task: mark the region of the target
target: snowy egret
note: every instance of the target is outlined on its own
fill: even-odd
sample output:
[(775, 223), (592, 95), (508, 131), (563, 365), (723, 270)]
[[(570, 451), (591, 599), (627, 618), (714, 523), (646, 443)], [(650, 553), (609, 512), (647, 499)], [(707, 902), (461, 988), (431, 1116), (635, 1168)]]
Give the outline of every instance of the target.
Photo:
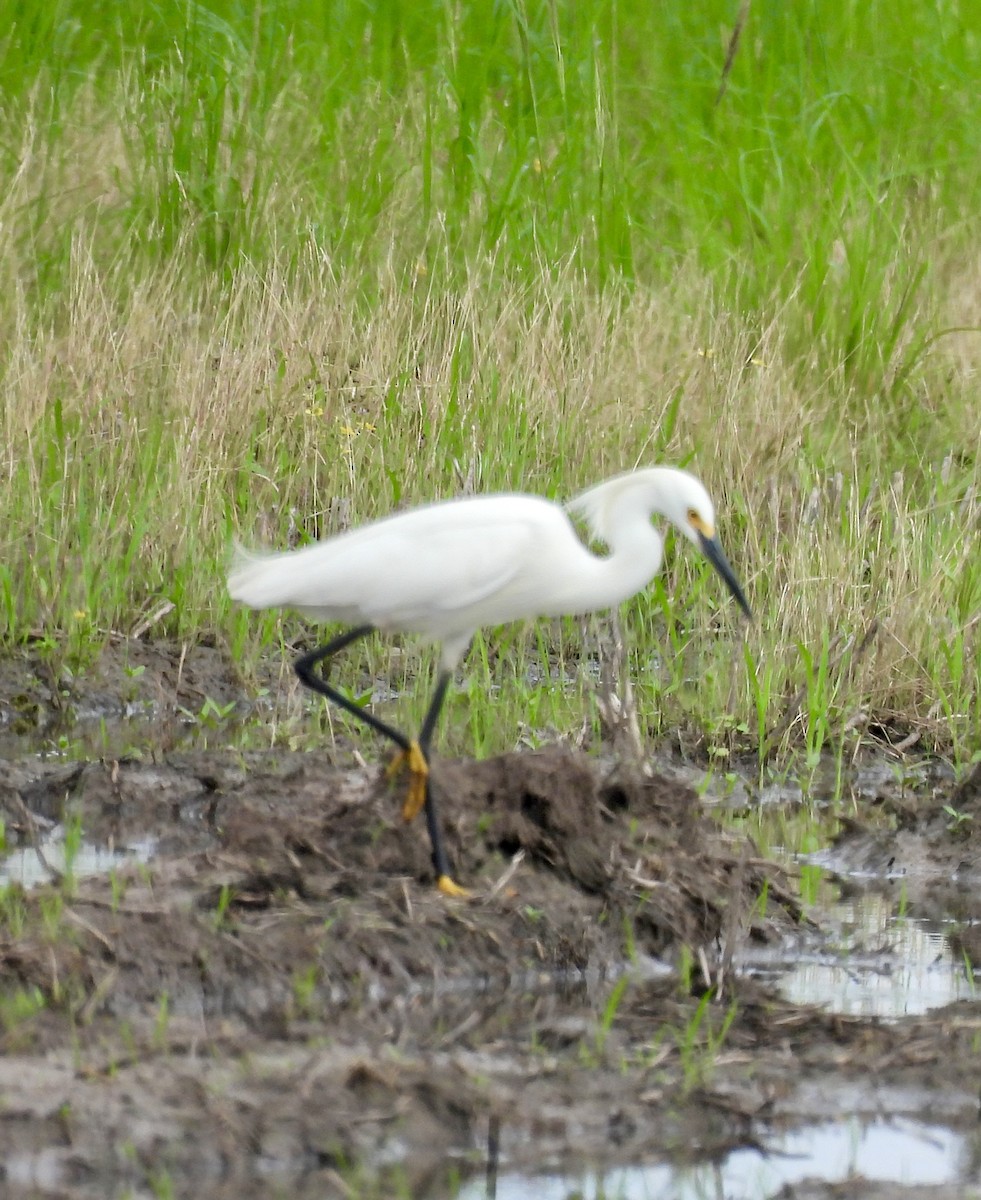
[[(650, 520), (659, 514), (704, 552), (748, 617), (749, 605), (716, 535), (714, 507), (702, 483), (686, 472), (668, 468), (649, 468), (621, 474), (586, 491), (564, 506), (535, 495), (509, 494), (453, 499), (399, 513), (294, 551), (255, 554), (238, 547), (227, 583), (231, 597), (253, 608), (290, 607), (317, 619), (343, 622), (354, 627), (297, 660), (295, 669), (302, 682), (397, 744), (400, 750), (392, 767), (407, 761), (412, 776), (402, 815), (409, 821), (424, 807), (438, 886), (446, 895), (466, 894), (451, 878), (429, 777), (428, 760), (433, 733), (452, 675), (478, 627), (543, 616), (556, 617), (610, 608), (643, 589), (662, 566), (663, 539)], [(412, 739), (341, 694), (314, 667), (373, 630), (419, 634), (441, 643), (437, 684), (418, 737)], [(593, 537), (607, 545), (610, 554), (598, 557), (579, 539), (568, 513), (583, 518)]]

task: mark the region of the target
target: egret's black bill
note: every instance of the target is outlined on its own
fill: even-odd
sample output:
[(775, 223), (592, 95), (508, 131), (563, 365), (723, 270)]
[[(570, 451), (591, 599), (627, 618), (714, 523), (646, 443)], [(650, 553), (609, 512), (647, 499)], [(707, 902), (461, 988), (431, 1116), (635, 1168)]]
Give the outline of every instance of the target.
[(717, 537), (708, 538), (704, 535), (700, 534), (701, 547), (705, 555), (722, 577), (734, 597), (748, 618), (752, 618), (751, 610), (737, 578), (725, 555), (720, 542)]

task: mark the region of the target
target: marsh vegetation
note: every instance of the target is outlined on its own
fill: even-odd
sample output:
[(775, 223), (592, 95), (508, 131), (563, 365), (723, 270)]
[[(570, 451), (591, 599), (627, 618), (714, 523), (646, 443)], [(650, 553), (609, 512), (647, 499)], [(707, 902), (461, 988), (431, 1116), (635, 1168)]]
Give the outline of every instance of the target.
[[(638, 462), (690, 465), (720, 500), (722, 529), (759, 618), (745, 639), (698, 562), (673, 554), (662, 582), (628, 608), (628, 641), (645, 731), (689, 731), (711, 751), (818, 752), (830, 739), (909, 736), (965, 762), (978, 747), (978, 373), (981, 273), (975, 229), (981, 157), (974, 101), (980, 41), (969, 16), (947, 6), (753, 6), (724, 75), (735, 5), (526, 4), (300, 5), (280, 0), (256, 8), (229, 3), (130, 5), (105, 24), (79, 5), (8, 4), (0, 21), (0, 66), (5, 100), (0, 141), (0, 334), (3, 340), (0, 636), (8, 652), (31, 642), (59, 670), (83, 670), (114, 634), (218, 639), (245, 666), (305, 635), (296, 621), (234, 612), (221, 585), (231, 536), (287, 546), (420, 501), (475, 490), (523, 489), (561, 497)], [(470, 693), (446, 723), (458, 746), (493, 751), (512, 746), (516, 721), (564, 732), (579, 724), (584, 688), (529, 688), (528, 675), (589, 657), (580, 624), (493, 633), (479, 643), (462, 684)], [(396, 661), (369, 645), (351, 680), (391, 676), (408, 721), (417, 720), (428, 653), (411, 644)]]

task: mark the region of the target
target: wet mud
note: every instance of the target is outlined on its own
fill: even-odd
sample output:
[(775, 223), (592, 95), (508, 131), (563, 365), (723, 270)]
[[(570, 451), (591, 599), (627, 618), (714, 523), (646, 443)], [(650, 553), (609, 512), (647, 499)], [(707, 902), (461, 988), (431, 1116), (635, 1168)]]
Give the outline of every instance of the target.
[[(787, 1002), (737, 968), (748, 947), (772, 947), (789, 955), (816, 931), (799, 903), (794, 875), (712, 819), (686, 783), (557, 747), (476, 761), (436, 759), (433, 776), (456, 877), (474, 892), (470, 901), (447, 901), (434, 889), (424, 826), (400, 820), (401, 789), (376, 768), (340, 767), (328, 752), (173, 750), (92, 760), (29, 756), (0, 760), (0, 802), (8, 848), (45, 848), (48, 831), (80, 814), (84, 840), (122, 852), (135, 843), (152, 844), (152, 858), (82, 878), (63, 862), (39, 888), (7, 887), (0, 927), (0, 1189), (5, 1196), (101, 1197), (124, 1195), (443, 1197), (492, 1170), (585, 1172), (634, 1161), (720, 1161), (732, 1148), (758, 1146), (775, 1131), (852, 1112), (920, 1117), (928, 1095), (932, 1116), (972, 1138), (979, 1163), (978, 1092), (981, 1013), (968, 1003), (902, 1023), (853, 1018)], [(876, 856), (903, 854), (909, 880), (929, 871), (976, 885), (981, 843), (981, 773), (897, 811), (891, 833), (849, 825), (835, 847), (842, 863), (884, 866)], [(168, 657), (169, 665), (139, 674), (140, 687), (174, 697), (178, 685), (229, 697), (199, 663)], [(6, 724), (52, 710), (41, 679), (28, 668)], [(872, 1195), (813, 1183), (787, 1195)], [(943, 1077), (943, 1113), (934, 1097)]]
[(956, 785), (934, 789), (930, 797), (885, 796), (874, 828), (856, 820), (845, 821), (826, 858), (829, 865), (843, 876), (853, 878), (853, 887), (867, 886), (871, 878), (879, 889), (900, 893), (911, 917), (933, 918), (941, 915), (961, 921), (965, 927), (953, 936), (957, 939), (956, 954), (966, 954), (970, 965), (981, 969), (981, 776), (981, 764), (977, 764)]

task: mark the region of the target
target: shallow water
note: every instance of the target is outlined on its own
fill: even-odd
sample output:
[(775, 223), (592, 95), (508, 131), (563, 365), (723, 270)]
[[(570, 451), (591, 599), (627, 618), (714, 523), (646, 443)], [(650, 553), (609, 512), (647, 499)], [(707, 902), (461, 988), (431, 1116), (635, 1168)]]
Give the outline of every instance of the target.
[(952, 950), (949, 935), (964, 929), (964, 922), (941, 917), (921, 918), (906, 915), (898, 898), (872, 890), (811, 911), (823, 929), (822, 945), (786, 954), (780, 951), (758, 952), (741, 960), (742, 966), (757, 978), (774, 984), (784, 998), (798, 1004), (819, 1004), (836, 1013), (887, 1019), (920, 1015), (956, 1001), (981, 1001), (981, 977)]
[(620, 1167), (597, 1175), (541, 1176), (501, 1173), (494, 1191), (475, 1181), (458, 1193), (458, 1200), (566, 1200), (573, 1196), (588, 1200), (701, 1200), (725, 1196), (726, 1200), (755, 1200), (808, 1179), (834, 1183), (858, 1176), (870, 1181), (922, 1186), (959, 1182), (970, 1171), (968, 1151), (964, 1137), (942, 1126), (910, 1121), (879, 1120), (867, 1123), (849, 1119), (839, 1122), (813, 1125), (767, 1139), (764, 1150), (744, 1149), (734, 1150), (719, 1164), (707, 1164), (689, 1169), (660, 1164)]
[(74, 853), (67, 853), (60, 829), (56, 829), (49, 838), (41, 842), (42, 857), (33, 847), (24, 847), (14, 851), (0, 859), (0, 887), (16, 884), (29, 889), (52, 881), (52, 872), (62, 875), (69, 873), (75, 878), (106, 874), (123, 865), (149, 862), (155, 854), (158, 839), (148, 838), (133, 843), (123, 848), (112, 848), (83, 841)]
[(862, 898), (838, 904), (829, 915), (841, 931), (838, 953), (816, 958), (802, 957), (780, 976), (779, 987), (785, 998), (798, 1003), (819, 1003), (838, 1013), (889, 1018), (918, 1015), (960, 1000), (981, 1000), (978, 974), (953, 953), (948, 938), (951, 932), (962, 927), (960, 922), (897, 916), (893, 900), (870, 892)]

